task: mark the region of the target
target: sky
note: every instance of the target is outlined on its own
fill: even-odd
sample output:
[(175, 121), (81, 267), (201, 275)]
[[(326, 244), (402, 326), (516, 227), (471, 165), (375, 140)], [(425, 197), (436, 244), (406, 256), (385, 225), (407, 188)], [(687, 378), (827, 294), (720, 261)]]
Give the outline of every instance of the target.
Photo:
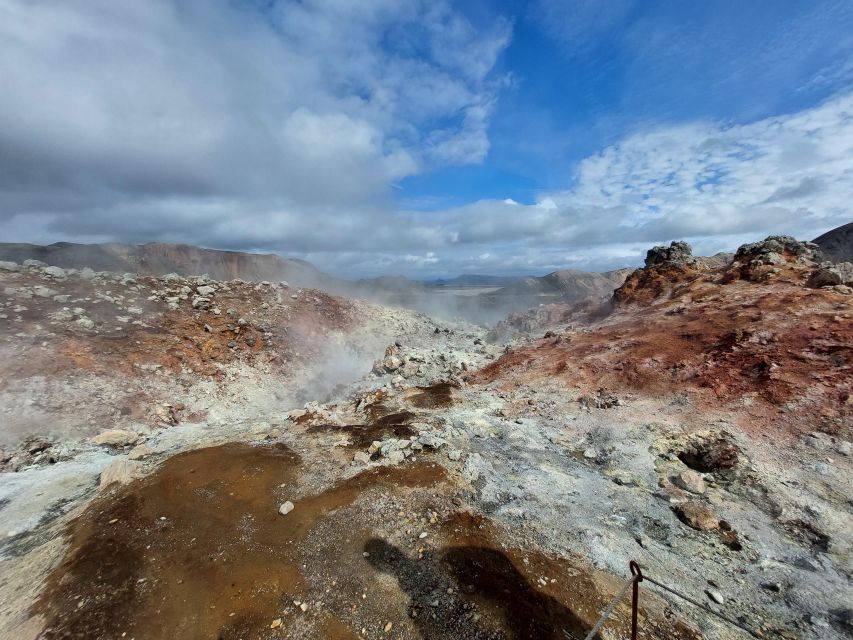
[(649, 246), (684, 238), (706, 256), (779, 232), (807, 240), (853, 219), (853, 4), (847, 0), (712, 0), (529, 0), (358, 0), (0, 0), (0, 242), (179, 242), (220, 249), (270, 252), (308, 260), (327, 272), (348, 278), (393, 274), (425, 279), (460, 274), (537, 275), (560, 269), (604, 270), (640, 264)]

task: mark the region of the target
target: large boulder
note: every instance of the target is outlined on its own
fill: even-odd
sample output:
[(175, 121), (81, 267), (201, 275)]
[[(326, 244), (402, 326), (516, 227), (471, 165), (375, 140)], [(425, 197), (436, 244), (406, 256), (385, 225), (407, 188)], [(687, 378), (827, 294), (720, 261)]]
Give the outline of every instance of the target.
[(790, 236), (770, 236), (759, 242), (745, 244), (739, 247), (734, 257), (734, 261), (744, 264), (752, 264), (771, 265), (780, 264), (790, 258), (816, 262), (821, 258), (821, 251), (819, 246), (813, 243), (799, 241)]
[(663, 246), (656, 246), (648, 250), (644, 266), (649, 267), (666, 264), (684, 264), (692, 262), (694, 259), (691, 246), (687, 242), (681, 241), (672, 241), (669, 247)]
[(826, 286), (847, 285), (853, 284), (853, 263), (845, 262), (835, 264), (830, 262), (826, 262), (821, 264), (819, 268), (813, 271), (806, 285), (812, 288), (818, 288)]

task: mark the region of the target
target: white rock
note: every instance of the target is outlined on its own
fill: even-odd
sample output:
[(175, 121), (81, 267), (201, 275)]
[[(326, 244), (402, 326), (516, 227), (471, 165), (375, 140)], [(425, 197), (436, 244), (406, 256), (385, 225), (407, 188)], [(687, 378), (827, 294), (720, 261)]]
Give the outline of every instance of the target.
[(7, 261), (0, 261), (0, 270), (10, 271), (13, 272), (17, 272), (21, 270), (21, 266), (15, 262)]
[(452, 461), (457, 461), (461, 458), (462, 452), (459, 450), (454, 449), (448, 451), (447, 454), (448, 459)]
[(692, 493), (700, 494), (704, 494), (706, 490), (706, 485), (700, 474), (691, 470), (690, 470), (679, 473), (675, 478), (675, 484), (679, 487)]
[(58, 294), (56, 290), (51, 289), (48, 287), (42, 285), (38, 285), (33, 288), (33, 294), (39, 297), (46, 298), (52, 297)]
[(59, 279), (63, 279), (67, 277), (67, 274), (65, 270), (59, 267), (55, 266), (48, 266), (43, 269), (43, 273), (54, 278)]
[(386, 454), (385, 458), (390, 464), (394, 465), (398, 464), (404, 460), (406, 456), (402, 450), (398, 449), (394, 449)]
[(279, 509), (279, 513), (282, 515), (286, 515), (291, 512), (295, 508), (293, 503), (291, 501), (287, 501), (282, 503)]
[(105, 487), (113, 483), (125, 484), (141, 476), (142, 463), (126, 459), (123, 457), (112, 461), (102, 472), (100, 476), (100, 486)]
[(89, 330), (94, 328), (94, 321), (85, 317), (81, 317), (83, 318), (79, 318), (74, 322), (83, 329), (89, 329)]
[(128, 460), (140, 460), (151, 455), (155, 453), (153, 449), (147, 445), (142, 444), (133, 448), (128, 454)]
[(198, 294), (203, 297), (207, 297), (213, 295), (216, 291), (215, 287), (208, 285), (203, 285), (196, 288)]
[(367, 452), (360, 451), (353, 454), (353, 461), (362, 464), (369, 464), (370, 460), (370, 456)]

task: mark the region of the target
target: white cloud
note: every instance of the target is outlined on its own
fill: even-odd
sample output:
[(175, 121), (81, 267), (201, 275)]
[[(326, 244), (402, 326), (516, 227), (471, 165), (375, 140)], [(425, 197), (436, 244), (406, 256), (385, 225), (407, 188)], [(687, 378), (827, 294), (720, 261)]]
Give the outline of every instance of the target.
[(47, 200), (86, 203), (78, 216), (87, 217), (92, 208), (117, 209), (173, 198), (240, 198), (244, 211), (275, 204), (305, 211), (340, 205), (359, 207), (388, 199), (389, 185), (440, 159), (463, 163), (481, 161), (488, 149), (487, 125), (499, 79), (490, 77), (496, 58), (509, 41), (509, 25), (499, 21), (478, 31), (441, 0), (371, 0), (355, 3), (332, 0), (278, 0), (263, 7), (220, 0), (149, 0), (119, 5), (109, 0), (67, 0), (63, 2), (0, 1), (0, 71), (4, 93), (0, 105), (0, 204), (6, 215), (46, 211)]

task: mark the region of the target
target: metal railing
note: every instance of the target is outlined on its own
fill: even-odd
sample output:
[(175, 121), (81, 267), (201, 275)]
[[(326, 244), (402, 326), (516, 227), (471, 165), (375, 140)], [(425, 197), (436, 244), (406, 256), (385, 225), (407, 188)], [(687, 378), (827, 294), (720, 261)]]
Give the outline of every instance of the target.
[[(755, 638), (764, 639), (763, 635), (741, 623), (719, 612), (715, 611), (706, 605), (671, 587), (645, 575), (636, 561), (632, 560), (629, 564), (631, 575), (616, 595), (603, 610), (597, 622), (583, 640), (593, 640), (605, 623), (612, 615), (617, 605), (624, 597), (629, 587), (633, 587), (632, 592), (631, 635), (632, 640), (638, 639), (639, 583), (646, 581), (720, 619), (724, 622)], [(564, 635), (571, 640), (571, 635), (564, 631)]]

